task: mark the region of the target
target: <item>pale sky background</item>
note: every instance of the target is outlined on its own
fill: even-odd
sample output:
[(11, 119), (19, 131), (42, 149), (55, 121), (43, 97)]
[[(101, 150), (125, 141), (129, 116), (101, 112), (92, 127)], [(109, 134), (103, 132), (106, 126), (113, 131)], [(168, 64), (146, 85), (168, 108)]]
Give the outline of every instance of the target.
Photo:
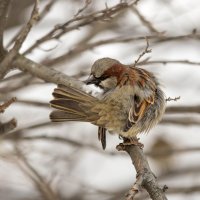
[[(99, 148), (99, 153), (90, 149), (78, 149), (62, 144), (56, 144), (43, 141), (22, 143), (20, 146), (28, 157), (30, 161), (42, 174), (47, 176), (52, 182), (53, 186), (67, 195), (75, 193), (85, 187), (94, 188), (108, 192), (116, 192), (118, 189), (125, 188), (129, 189), (135, 180), (135, 172), (130, 159), (125, 153), (121, 153), (117, 156), (112, 156), (101, 150), (101, 146), (97, 139), (97, 127), (87, 123), (72, 122), (51, 128), (46, 127), (32, 131), (26, 131), (27, 135), (53, 135), (65, 137), (80, 141), (86, 144), (93, 144)], [(141, 1), (137, 7), (141, 12), (158, 30), (163, 31), (170, 35), (181, 35), (191, 33), (194, 28), (200, 31), (200, 4), (198, 0), (189, 0), (159, 1), (153, 0), (145, 1)], [(145, 66), (146, 69), (155, 73), (159, 78), (163, 86), (162, 87), (167, 97), (181, 96), (180, 100), (176, 102), (169, 102), (169, 105), (198, 105), (200, 101), (200, 73), (199, 66), (195, 65), (172, 64), (164, 65), (161, 64), (152, 66)], [(80, 70), (79, 66), (84, 66), (88, 69), (96, 59), (104, 57), (110, 57), (115, 58), (126, 64), (133, 63), (145, 45), (145, 41), (142, 43), (118, 44), (103, 46), (88, 51), (83, 53), (76, 59), (64, 64), (57, 69), (69, 75), (74, 75)], [(199, 146), (200, 142), (200, 126), (176, 126), (175, 125), (159, 125), (152, 130), (148, 135), (141, 135), (141, 141), (145, 146), (144, 151), (148, 151), (156, 138), (161, 136), (177, 147), (186, 147)], [(18, 169), (13, 161), (8, 162), (2, 158), (0, 161), (0, 196), (2, 191), (9, 190), (5, 200), (16, 200), (15, 194), (17, 191), (18, 198), (35, 195), (34, 188), (29, 179)], [(150, 45), (152, 52), (149, 56), (153, 60), (168, 59), (200, 61), (200, 42), (197, 40), (185, 40), (185, 42), (175, 41), (165, 43), (161, 45)], [(22, 52), (55, 25), (63, 22), (75, 12), (74, 8), (79, 9), (78, 5), (72, 9), (72, 7), (68, 6), (68, 1), (59, 0), (43, 21), (33, 28), (22, 48)], [(68, 51), (82, 36), (83, 32), (87, 32), (87, 28), (83, 28), (72, 32), (61, 38), (61, 42), (57, 41), (49, 41), (42, 45), (40, 49), (34, 50), (28, 57), (33, 60), (38, 62), (47, 56), (51, 57), (55, 57), (64, 51)], [(18, 128), (24, 127), (44, 121), (49, 121), (48, 117), (51, 110), (46, 108), (26, 106), (22, 108), (21, 104), (14, 104), (5, 112), (3, 120), (9, 119), (13, 116), (18, 120)], [(30, 86), (12, 95), (20, 99), (34, 100), (44, 102), (48, 102), (53, 98), (51, 94), (56, 85), (47, 83)], [(139, 34), (147, 32), (146, 28), (142, 28), (138, 19), (134, 14), (129, 11), (128, 16), (123, 20), (129, 20), (126, 27), (121, 24), (122, 28), (119, 32), (114, 33), (109, 31), (105, 34), (101, 34), (94, 40), (110, 38), (116, 35), (131, 36), (131, 30), (135, 28)], [(188, 153), (186, 154), (176, 154), (173, 163), (174, 168), (183, 168), (187, 166), (200, 166), (200, 158), (199, 153)], [(175, 179), (166, 179), (159, 183), (162, 185), (166, 184), (170, 187), (177, 186), (189, 186), (197, 184), (200, 185), (200, 174), (179, 176)], [(199, 200), (200, 193), (192, 193), (187, 196), (183, 195), (168, 195), (169, 200)], [(120, 141), (117, 135), (107, 135), (107, 147), (106, 151), (111, 151), (116, 152), (115, 147)], [(0, 155), (9, 152), (12, 148), (9, 142), (4, 142), (0, 147)], [(6, 43), (15, 33), (19, 27), (15, 27), (6, 31)], [(155, 174), (160, 170), (153, 160), (149, 159), (150, 164)], [(98, 9), (105, 6), (105, 1), (94, 1), (98, 5)], [(107, 3), (109, 7), (117, 2), (113, 0), (108, 0)], [(69, 163), (65, 162), (64, 158), (73, 160)], [(96, 199), (92, 194), (87, 199)], [(199, 115), (193, 115), (196, 119), (200, 120)], [(44, 51), (52, 48), (55, 47), (52, 51)], [(30, 14), (31, 7), (26, 13)], [(45, 3), (41, 3), (42, 8)], [(192, 115), (188, 113), (188, 118)], [(76, 155), (71, 158), (70, 155)], [(70, 171), (67, 169), (74, 169)]]

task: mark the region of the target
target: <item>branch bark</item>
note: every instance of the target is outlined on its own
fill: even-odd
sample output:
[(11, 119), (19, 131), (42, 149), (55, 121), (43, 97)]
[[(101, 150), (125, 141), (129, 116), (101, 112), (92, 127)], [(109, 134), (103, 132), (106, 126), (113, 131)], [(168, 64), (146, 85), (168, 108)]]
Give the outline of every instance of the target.
[(141, 186), (144, 187), (149, 194), (152, 200), (167, 200), (167, 198), (164, 193), (163, 189), (160, 188), (158, 184), (155, 176), (151, 170), (147, 160), (142, 150), (138, 146), (132, 145), (127, 145), (122, 147), (125, 149), (121, 149), (121, 147), (119, 144), (117, 147), (118, 150), (125, 150), (129, 155), (136, 170), (137, 174), (137, 179), (134, 185), (129, 192), (126, 200), (133, 200), (133, 199), (135, 195), (139, 190), (140, 185)]
[(81, 89), (83, 84), (83, 82), (77, 80), (60, 72), (53, 69), (37, 63), (21, 55), (18, 55), (18, 56), (13, 63), (13, 65), (21, 70), (21, 71), (28, 72), (34, 76), (39, 78), (47, 82), (51, 82), (51, 83), (68, 85)]

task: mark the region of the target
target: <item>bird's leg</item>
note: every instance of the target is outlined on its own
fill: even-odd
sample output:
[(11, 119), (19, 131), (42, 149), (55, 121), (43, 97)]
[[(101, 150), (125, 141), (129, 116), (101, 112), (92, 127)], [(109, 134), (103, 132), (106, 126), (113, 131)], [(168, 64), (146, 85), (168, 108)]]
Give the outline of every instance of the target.
[(127, 138), (123, 137), (124, 142), (119, 144), (120, 145), (116, 145), (118, 146), (116, 147), (118, 151), (122, 151), (125, 150), (126, 146), (134, 145), (139, 147), (139, 148), (143, 149), (144, 145), (143, 144), (139, 142), (139, 138), (135, 137)]

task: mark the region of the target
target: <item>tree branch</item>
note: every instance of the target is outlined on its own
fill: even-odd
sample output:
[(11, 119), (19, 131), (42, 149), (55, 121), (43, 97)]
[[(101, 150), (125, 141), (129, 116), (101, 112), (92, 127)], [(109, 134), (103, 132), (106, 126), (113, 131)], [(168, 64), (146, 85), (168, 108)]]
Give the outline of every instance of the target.
[(181, 113), (200, 113), (200, 105), (196, 105), (194, 106), (171, 106), (166, 108), (166, 113), (171, 113), (169, 114), (174, 113), (174, 114)]
[(31, 15), (30, 19), (27, 24), (22, 30), (15, 42), (14, 46), (10, 51), (5, 57), (0, 64), (0, 79), (2, 79), (6, 74), (9, 70), (11, 66), (11, 64), (17, 55), (21, 47), (32, 27), (35, 21), (37, 21), (38, 17), (38, 0), (35, 0), (35, 4), (32, 12)]
[(15, 128), (16, 128), (17, 124), (17, 123), (16, 119), (12, 119), (9, 121), (4, 123), (0, 123), (0, 135), (2, 135), (7, 133), (11, 131)]
[(130, 191), (129, 192), (126, 200), (133, 200), (135, 194), (139, 192), (139, 187), (142, 186), (146, 189), (150, 196), (153, 200), (167, 200), (167, 199), (162, 189), (159, 187), (156, 179), (155, 176), (151, 170), (147, 160), (143, 152), (138, 146), (134, 145), (126, 145), (122, 147), (121, 145), (118, 145), (117, 148), (120, 152), (120, 150), (124, 150), (128, 153), (131, 158), (133, 164), (136, 170), (137, 174), (137, 179), (134, 185)]
[[(46, 5), (43, 9), (38, 15), (37, 21), (35, 21), (35, 23), (38, 22), (37, 23), (41, 21), (42, 21), (42, 20), (46, 15), (46, 13), (47, 15), (54, 4), (56, 2), (53, 0), (49, 0), (51, 1), (47, 4)], [(17, 39), (24, 28), (23, 26), (19, 31), (19, 32), (16, 33), (16, 35), (14, 35), (12, 39), (7, 43), (6, 48), (10, 47), (15, 41)]]
[(13, 62), (13, 65), (21, 70), (21, 71), (28, 72), (34, 76), (39, 78), (47, 82), (51, 82), (51, 83), (68, 85), (81, 89), (83, 84), (83, 82), (77, 80), (60, 72), (53, 69), (40, 64), (34, 62), (29, 59), (28, 59), (21, 55), (18, 55), (17, 59)]
[(131, 0), (130, 3), (120, 3), (113, 6), (112, 7), (101, 10), (82, 16), (75, 16), (71, 19), (60, 25), (55, 26), (52, 30), (38, 40), (30, 47), (24, 52), (24, 55), (29, 53), (34, 49), (43, 43), (51, 39), (58, 39), (65, 34), (73, 30), (75, 30), (81, 27), (85, 26), (90, 25), (94, 22), (104, 20), (111, 20), (114, 15), (120, 11), (128, 8), (135, 3), (137, 2), (133, 0)]
[[(158, 39), (160, 42), (164, 42), (174, 40), (188, 39), (193, 37), (193, 39), (199, 39), (200, 35), (194, 35), (188, 34), (190, 35), (171, 36), (153, 35), (134, 37), (114, 37), (93, 42), (83, 43), (77, 45), (65, 53), (55, 58), (46, 60), (42, 63), (49, 66), (51, 66), (64, 62), (68, 59), (78, 55), (83, 52), (89, 50), (94, 49), (100, 46), (113, 44), (134, 42), (144, 40), (145, 36), (148, 40), (152, 40), (152, 43), (157, 42)], [(160, 64), (185, 64), (196, 65), (200, 65), (200, 62), (198, 62), (187, 60), (153, 60), (145, 59), (145, 60), (138, 62), (137, 65), (141, 65)], [(134, 66), (134, 64), (131, 65)]]

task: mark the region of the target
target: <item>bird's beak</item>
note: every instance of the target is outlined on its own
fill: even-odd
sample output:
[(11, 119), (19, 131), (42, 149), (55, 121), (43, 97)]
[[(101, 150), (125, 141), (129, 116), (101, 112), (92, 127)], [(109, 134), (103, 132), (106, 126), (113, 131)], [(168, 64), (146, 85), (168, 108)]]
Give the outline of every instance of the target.
[(91, 84), (99, 85), (100, 82), (101, 81), (93, 76), (91, 76), (86, 80), (83, 82), (88, 85)]

